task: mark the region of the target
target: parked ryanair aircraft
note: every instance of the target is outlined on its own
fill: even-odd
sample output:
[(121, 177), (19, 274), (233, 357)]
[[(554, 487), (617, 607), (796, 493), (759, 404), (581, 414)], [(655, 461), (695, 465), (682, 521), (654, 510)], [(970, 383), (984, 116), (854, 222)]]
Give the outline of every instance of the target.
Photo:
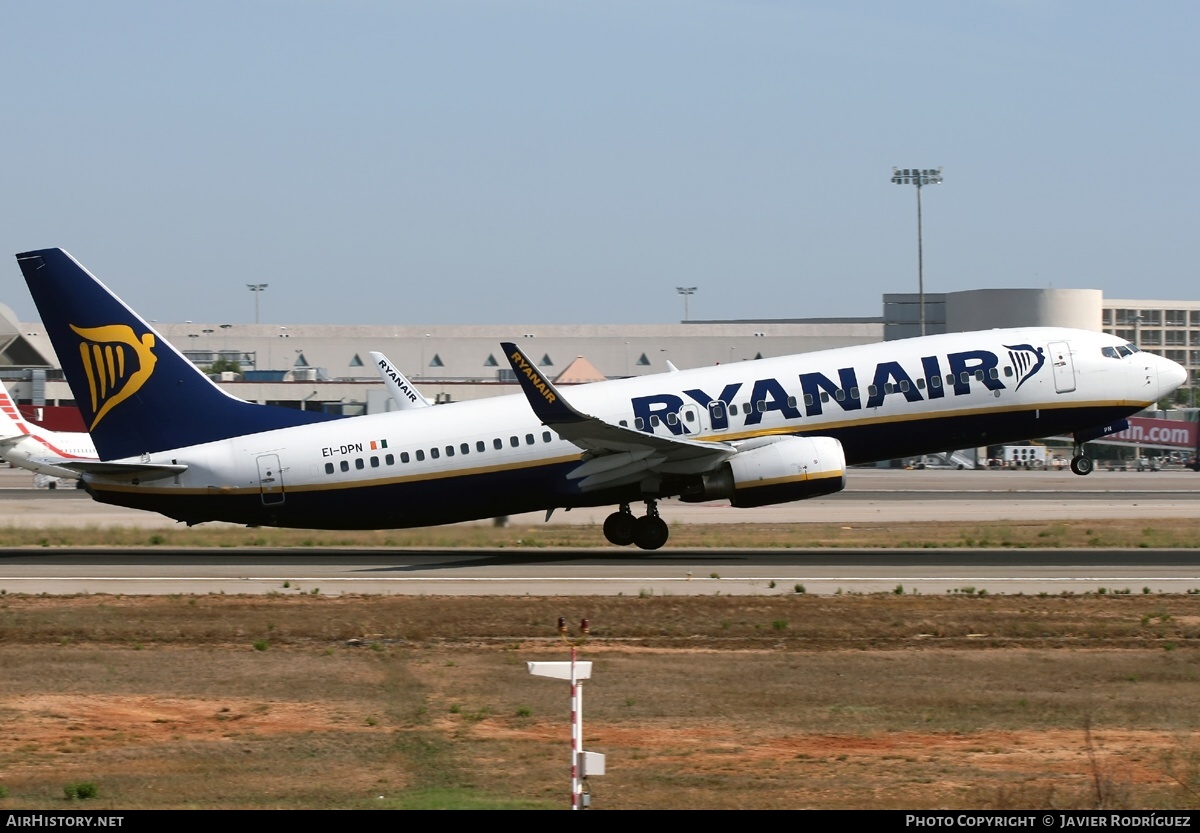
[[(656, 550), (668, 539), (656, 502), (671, 495), (687, 501), (727, 500), (743, 508), (832, 494), (845, 486), (845, 465), (1066, 433), (1077, 440), (1073, 469), (1083, 475), (1092, 469), (1082, 443), (1125, 427), (1127, 417), (1164, 397), (1185, 381), (1184, 368), (1112, 336), (1080, 330), (1032, 328), (940, 335), (576, 386), (564, 396), (514, 343), (502, 345), (525, 394), (348, 418), (247, 403), (221, 390), (64, 251), (50, 248), (16, 256), (103, 461), (52, 461), (80, 472), (91, 496), (102, 502), (152, 510), (190, 524), (219, 520), (254, 525), (318, 528), (400, 528), (570, 507), (616, 505), (603, 528), (609, 542)], [(636, 519), (629, 505), (644, 501), (647, 512)]]
[(97, 459), (97, 453), (89, 434), (78, 432), (56, 432), (41, 428), (26, 421), (5, 389), (0, 384), (0, 457), (15, 466), (53, 477), (79, 479), (80, 472), (67, 469), (46, 460), (60, 460)]

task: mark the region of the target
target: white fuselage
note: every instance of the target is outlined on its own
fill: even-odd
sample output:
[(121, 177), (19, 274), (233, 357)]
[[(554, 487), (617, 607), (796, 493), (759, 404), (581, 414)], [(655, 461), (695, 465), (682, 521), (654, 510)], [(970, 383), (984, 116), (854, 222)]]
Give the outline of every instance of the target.
[[(1160, 357), (1118, 347), (1127, 343), (1112, 336), (1077, 330), (1033, 328), (941, 335), (575, 386), (562, 391), (577, 411), (647, 433), (728, 444), (775, 434), (837, 437), (849, 464), (1080, 431), (1136, 413), (1184, 382), (1184, 369)], [(627, 501), (627, 491), (583, 491), (565, 475), (581, 461), (582, 450), (540, 423), (524, 396), (516, 395), (290, 427), (147, 455), (141, 463), (187, 465), (181, 475), (142, 483), (90, 475), (84, 478), (96, 499), (159, 511), (188, 522), (214, 520), (319, 528), (375, 528), (425, 525), (549, 508)]]

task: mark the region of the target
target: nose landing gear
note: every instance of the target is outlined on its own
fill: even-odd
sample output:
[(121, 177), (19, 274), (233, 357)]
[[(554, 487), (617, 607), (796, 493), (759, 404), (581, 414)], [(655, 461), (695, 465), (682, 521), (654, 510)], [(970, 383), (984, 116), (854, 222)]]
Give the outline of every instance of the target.
[(645, 516), (637, 518), (633, 515), (628, 504), (621, 504), (619, 510), (608, 516), (603, 525), (604, 535), (609, 542), (618, 546), (625, 546), (633, 544), (644, 550), (655, 550), (662, 547), (668, 541), (669, 529), (658, 513), (656, 500), (646, 500), (647, 512)]

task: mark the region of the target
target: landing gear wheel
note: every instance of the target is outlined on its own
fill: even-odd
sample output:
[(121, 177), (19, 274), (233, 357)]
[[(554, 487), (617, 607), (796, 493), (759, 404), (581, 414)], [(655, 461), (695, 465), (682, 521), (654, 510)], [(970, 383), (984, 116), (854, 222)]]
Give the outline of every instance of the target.
[(1094, 470), (1094, 463), (1092, 459), (1086, 456), (1078, 455), (1072, 458), (1070, 466), (1072, 472), (1077, 475), (1088, 475)]
[(666, 522), (656, 515), (648, 515), (636, 520), (634, 528), (634, 543), (643, 550), (655, 550), (660, 548), (667, 542), (669, 535), (669, 530)]
[(635, 542), (635, 525), (637, 520), (627, 508), (609, 515), (604, 522), (603, 531), (606, 538), (610, 543), (619, 546), (627, 546)]

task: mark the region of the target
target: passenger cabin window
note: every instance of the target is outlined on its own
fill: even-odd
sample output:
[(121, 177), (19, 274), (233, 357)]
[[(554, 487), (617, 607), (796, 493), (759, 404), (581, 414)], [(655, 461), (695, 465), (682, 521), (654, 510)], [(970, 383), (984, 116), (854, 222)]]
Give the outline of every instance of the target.
[(325, 470), (326, 474), (333, 474), (335, 470), (334, 464), (328, 461), (325, 465)]
[(340, 470), (343, 472), (349, 472), (349, 464), (347, 460), (341, 460), (340, 463)]
[(723, 402), (718, 401), (709, 403), (709, 409), (712, 420), (722, 420), (724, 415), (725, 408)]
[(642, 417), (636, 417), (634, 421), (636, 430), (644, 430), (644, 421)]
[(545, 431), (542, 435), (543, 442), (548, 443), (552, 442), (552, 435), (550, 431)]
[(532, 445), (536, 442), (533, 434), (525, 434), (525, 441), (527, 445)]
[(415, 457), (418, 462), (425, 461), (425, 454), (424, 450), (418, 449), (415, 453)]
[(510, 446), (515, 448), (519, 447), (520, 443), (519, 438), (515, 435), (510, 437)]
[(486, 449), (486, 444), (482, 441), (476, 441), (476, 451), (479, 453), (484, 453)]
[(389, 453), (385, 457), (385, 463), (389, 466), (394, 465), (395, 461), (394, 455)]
[(440, 453), (438, 448), (435, 447), (430, 449), (430, 455), (431, 459), (439, 459)]
[(446, 456), (449, 458), (455, 456), (455, 449), (451, 444), (445, 447)]
[(380, 464), (380, 459), (376, 456), (372, 456), (370, 459), (370, 464), (372, 468), (378, 468)]
[(470, 445), (467, 443), (461, 443), (460, 446), (460, 454), (466, 455), (470, 453)]
[(503, 449), (503, 444), (501, 438), (495, 438), (493, 441), (493, 445), (494, 449), (499, 450)]
[(659, 416), (655, 415), (651, 415), (650, 419), (650, 423), (652, 427), (658, 427), (660, 424)]

